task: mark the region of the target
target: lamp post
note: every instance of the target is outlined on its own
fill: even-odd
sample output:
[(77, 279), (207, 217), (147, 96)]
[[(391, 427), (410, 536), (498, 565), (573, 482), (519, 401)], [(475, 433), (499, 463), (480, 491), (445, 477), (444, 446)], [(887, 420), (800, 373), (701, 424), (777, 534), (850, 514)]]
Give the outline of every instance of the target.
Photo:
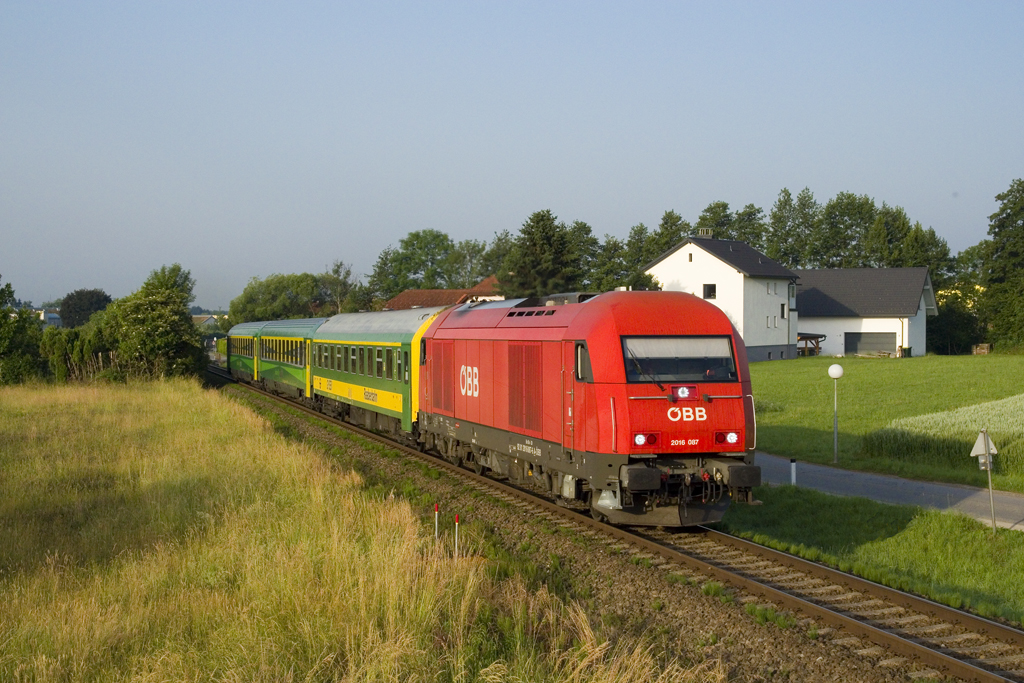
[(834, 381), (834, 456), (833, 463), (838, 465), (838, 406), (837, 395), (838, 379), (843, 376), (843, 369), (841, 365), (837, 364), (832, 364), (828, 370), (828, 374)]

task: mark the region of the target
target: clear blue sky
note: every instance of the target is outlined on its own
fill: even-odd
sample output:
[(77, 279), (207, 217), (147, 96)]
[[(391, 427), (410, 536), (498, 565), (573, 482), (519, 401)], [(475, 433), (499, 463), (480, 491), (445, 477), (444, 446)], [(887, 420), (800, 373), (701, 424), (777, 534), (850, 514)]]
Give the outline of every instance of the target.
[(415, 229), (439, 228), (457, 239), (491, 239), (497, 230), (516, 231), (531, 212), (548, 208), (565, 221), (584, 220), (600, 235), (625, 236), (636, 222), (654, 226), (669, 208), (691, 221), (713, 200), (771, 208), (781, 188), (810, 188), (821, 201), (846, 190), (899, 206), (948, 241), (954, 253), (983, 239), (999, 193), (1024, 174), (1024, 2), (731, 3), (645, 2), (385, 3), (53, 2), (1, 0), (0, 5), (0, 277), (36, 305), (79, 288), (101, 288), (117, 298), (136, 289), (152, 269), (178, 261), (193, 271), (200, 306), (225, 308), (252, 276), (322, 270), (336, 258), (367, 274), (381, 250)]

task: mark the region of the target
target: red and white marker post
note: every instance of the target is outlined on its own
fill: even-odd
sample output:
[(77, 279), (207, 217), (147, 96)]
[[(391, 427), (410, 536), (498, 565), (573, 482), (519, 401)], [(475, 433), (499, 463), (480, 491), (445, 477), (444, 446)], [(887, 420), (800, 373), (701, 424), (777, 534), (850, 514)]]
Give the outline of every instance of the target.
[(439, 504), (435, 503), (435, 541), (437, 540), (439, 535), (438, 520), (438, 505)]
[(456, 514), (455, 519), (455, 549), (454, 554), (457, 559), (459, 554), (458, 549), (458, 536), (459, 520), (459, 516), (460, 515)]

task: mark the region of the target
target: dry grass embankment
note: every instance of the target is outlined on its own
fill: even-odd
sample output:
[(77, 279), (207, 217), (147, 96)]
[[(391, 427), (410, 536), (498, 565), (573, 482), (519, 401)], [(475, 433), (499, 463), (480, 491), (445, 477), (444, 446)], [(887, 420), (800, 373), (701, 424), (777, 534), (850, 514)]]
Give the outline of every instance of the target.
[(677, 662), (662, 663), (643, 643), (606, 643), (577, 606), (563, 603), (544, 591), (530, 592), (515, 578), (498, 582), (488, 577), (480, 562), (456, 560), (426, 537), (407, 503), (366, 496), (358, 475), (334, 471), (318, 451), (284, 440), (251, 411), (186, 381), (134, 385), (0, 388), (0, 625), (0, 680), (66, 681), (177, 680), (276, 681), (557, 680), (572, 681), (725, 680), (720, 665), (686, 669)]

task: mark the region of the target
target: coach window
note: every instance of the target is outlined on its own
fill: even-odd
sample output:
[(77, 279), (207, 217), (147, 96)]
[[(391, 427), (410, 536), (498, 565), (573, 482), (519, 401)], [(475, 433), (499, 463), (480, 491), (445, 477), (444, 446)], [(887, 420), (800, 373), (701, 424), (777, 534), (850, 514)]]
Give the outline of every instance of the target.
[(351, 374), (356, 374), (357, 368), (357, 353), (355, 345), (350, 347), (350, 370), (349, 370)]
[(394, 379), (394, 350), (389, 348), (385, 352), (385, 370), (386, 378), (390, 380)]
[(359, 347), (358, 352), (358, 369), (357, 374), (362, 375), (364, 374), (365, 348), (363, 347)]
[(384, 362), (383, 353), (383, 349), (379, 348), (375, 348), (375, 378), (384, 378), (384, 367), (383, 369)]
[(403, 355), (404, 364), (403, 362), (404, 372), (404, 381), (407, 385), (409, 382), (409, 363), (408, 352), (404, 350)]

